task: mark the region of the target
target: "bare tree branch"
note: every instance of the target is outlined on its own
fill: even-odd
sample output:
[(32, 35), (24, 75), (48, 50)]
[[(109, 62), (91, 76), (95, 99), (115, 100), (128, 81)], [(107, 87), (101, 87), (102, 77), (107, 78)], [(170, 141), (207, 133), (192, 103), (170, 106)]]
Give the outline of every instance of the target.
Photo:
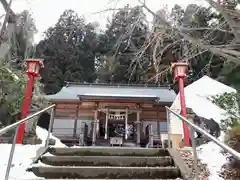
[(170, 23), (166, 22), (165, 19), (164, 19), (159, 15), (155, 13), (149, 8), (148, 9), (147, 5), (140, 0), (138, 0), (147, 11), (155, 17), (159, 19), (163, 22), (165, 26), (170, 27), (171, 26)]
[(222, 14), (224, 18), (227, 22), (229, 26), (234, 34), (237, 41), (238, 42), (240, 42), (240, 35), (239, 31), (240, 29), (240, 25), (238, 24), (237, 24), (236, 20), (232, 17), (230, 16), (234, 16), (239, 18), (239, 12), (237, 11), (227, 9), (229, 8), (228, 6), (230, 5), (224, 5), (226, 4), (220, 5), (219, 3), (215, 2), (212, 0), (204, 0), (207, 2), (213, 7), (217, 10)]
[(163, 18), (155, 13), (149, 8), (139, 0), (138, 0), (148, 12), (152, 14), (155, 17), (159, 19), (160, 19), (161, 23), (162, 21), (166, 27), (167, 28), (173, 29), (175, 31), (179, 34), (186, 40), (190, 42), (195, 46), (197, 47), (201, 47), (202, 49), (206, 49), (212, 52), (217, 55), (221, 56), (237, 64), (240, 64), (240, 62), (239, 58), (234, 55), (238, 54), (238, 51), (233, 51), (235, 50), (230, 51), (227, 49), (224, 50), (219, 48), (214, 47), (207, 45), (204, 44), (200, 39), (194, 38), (189, 35), (180, 28), (178, 29), (171, 26), (169, 22), (168, 22)]
[(222, 32), (231, 33), (232, 35), (233, 32), (218, 28), (212, 28), (206, 27), (194, 28), (190, 28), (180, 27), (178, 28), (182, 31), (192, 32), (190, 31), (216, 31), (217, 30)]
[(109, 11), (119, 11), (128, 10), (132, 10), (132, 8), (109, 8), (107, 9), (93, 13), (90, 14), (92, 15), (97, 14)]
[[(1, 41), (3, 37), (3, 33), (5, 32), (6, 28), (6, 24), (8, 23), (10, 15), (11, 15), (11, 8), (12, 0), (10, 0), (10, 1), (7, 8), (5, 17), (0, 33), (0, 39)], [(2, 43), (0, 40), (0, 44)]]
[(16, 16), (16, 14), (11, 10), (13, 9), (9, 8), (9, 2), (8, 4), (6, 0), (0, 0), (1, 5), (2, 4), (5, 11), (6, 13), (9, 9), (11, 15)]

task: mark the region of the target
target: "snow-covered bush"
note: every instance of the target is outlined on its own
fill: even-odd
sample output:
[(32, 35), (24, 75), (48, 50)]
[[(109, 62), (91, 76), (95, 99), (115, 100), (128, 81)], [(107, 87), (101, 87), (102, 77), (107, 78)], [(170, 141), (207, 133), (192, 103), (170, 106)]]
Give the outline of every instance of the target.
[[(225, 136), (225, 143), (229, 146), (235, 150), (240, 153), (240, 125), (236, 125), (238, 126), (235, 126), (228, 130), (228, 131)], [(235, 160), (232, 158), (230, 158), (232, 163), (231, 164), (232, 166), (236, 168), (240, 168), (240, 162), (236, 160)]]
[(220, 125), (222, 130), (227, 131), (233, 127), (240, 125), (240, 116), (239, 112), (240, 98), (240, 94), (238, 93), (223, 93), (225, 94), (215, 96), (213, 97), (212, 98), (213, 103), (214, 103), (226, 111), (226, 114), (225, 114), (227, 118), (221, 120), (221, 124)]
[[(239, 112), (240, 98), (239, 93), (224, 93), (224, 94), (213, 97), (213, 102), (226, 111), (226, 117), (228, 118), (221, 120), (221, 125), (222, 129), (226, 132), (224, 139), (225, 143), (226, 144), (237, 151), (238, 152), (240, 152), (240, 117)], [(234, 158), (230, 157), (231, 162), (230, 165), (236, 168), (240, 168), (240, 163), (236, 160)]]
[(240, 125), (236, 126), (230, 129), (227, 133), (225, 137), (225, 142), (231, 147), (237, 151), (240, 152)]

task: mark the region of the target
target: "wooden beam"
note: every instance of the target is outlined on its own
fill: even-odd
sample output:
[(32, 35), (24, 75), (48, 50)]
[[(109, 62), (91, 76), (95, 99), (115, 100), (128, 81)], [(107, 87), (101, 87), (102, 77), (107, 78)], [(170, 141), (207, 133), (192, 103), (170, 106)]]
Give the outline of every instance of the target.
[[(140, 117), (141, 122), (148, 121), (152, 121), (156, 122), (156, 119), (151, 119), (143, 118), (145, 119), (141, 118)], [(159, 122), (166, 122), (166, 119), (162, 119), (162, 121), (160, 118)], [(129, 121), (130, 121), (130, 120), (129, 119)]]
[(76, 113), (76, 109), (77, 107), (74, 109), (62, 109), (56, 108), (56, 112), (65, 113), (74, 113), (75, 114)]
[[(75, 113), (76, 111), (77, 106), (74, 108), (56, 108), (56, 112), (69, 113)], [(124, 112), (126, 108), (102, 108), (98, 108), (99, 111), (106, 112), (107, 110), (108, 109), (109, 111), (118, 112)], [(144, 112), (151, 112), (155, 111), (156, 112), (157, 110), (162, 113), (165, 113), (165, 109), (161, 108), (141, 108), (140, 112), (141, 111)], [(84, 112), (90, 112), (95, 110), (95, 108), (81, 108), (79, 105), (79, 111)], [(129, 113), (134, 113), (138, 112), (140, 110), (138, 110), (134, 108), (127, 108), (129, 109)]]
[(140, 108), (149, 109), (153, 108), (154, 109), (159, 108), (164, 111), (165, 111), (165, 105), (157, 105), (152, 103), (144, 103), (140, 104), (136, 102), (132, 103), (122, 102), (84, 102), (80, 103), (58, 103), (56, 104), (56, 108), (64, 109), (75, 109), (78, 105), (81, 108), (93, 108), (93, 109), (97, 107), (97, 106), (102, 108), (111, 107), (122, 107), (123, 109), (128, 108), (133, 108), (135, 109)]
[(78, 106), (80, 105), (75, 103), (75, 104), (64, 103), (58, 104), (60, 103), (56, 104), (56, 108), (65, 108), (70, 109), (68, 108), (76, 109), (77, 105)]
[(118, 102), (114, 101), (116, 102), (99, 102), (99, 107), (103, 108), (108, 107), (124, 107), (122, 108), (129, 107), (136, 107), (136, 103), (132, 102), (133, 103), (123, 102)]
[[(125, 112), (126, 110), (125, 111), (126, 107), (125, 109), (120, 109), (106, 108), (99, 108), (98, 110), (105, 113), (109, 111), (118, 112)], [(139, 110), (128, 108), (128, 113), (134, 113), (140, 111), (142, 110)]]
[(156, 112), (150, 113), (142, 112), (141, 117), (141, 119), (145, 119), (143, 120), (147, 119), (151, 119), (157, 121), (157, 119), (160, 121), (162, 120), (166, 120), (166, 114), (160, 113), (159, 113), (158, 118), (156, 116)]
[[(56, 112), (69, 113), (75, 113), (76, 111), (76, 110), (77, 106), (75, 109), (70, 108), (72, 109), (62, 108), (61, 109), (59, 108), (56, 109)], [(89, 108), (80, 108), (79, 106), (79, 113), (82, 112), (91, 112), (95, 109)]]
[(74, 124), (74, 130), (73, 134), (76, 138), (77, 136), (77, 126), (78, 118), (79, 110), (79, 106), (77, 106), (76, 109), (75, 119)]
[(72, 116), (71, 114), (67, 115), (56, 114), (55, 117), (55, 119), (71, 119), (71, 120), (75, 118), (75, 117), (74, 113)]

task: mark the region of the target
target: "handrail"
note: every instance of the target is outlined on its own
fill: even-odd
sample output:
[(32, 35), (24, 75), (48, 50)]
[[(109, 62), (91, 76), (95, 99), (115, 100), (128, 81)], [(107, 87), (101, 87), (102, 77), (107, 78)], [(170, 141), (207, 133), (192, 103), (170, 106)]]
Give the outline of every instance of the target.
[[(165, 107), (167, 111), (167, 117), (168, 127), (170, 127), (170, 113), (172, 113), (189, 126), (190, 126), (190, 130), (191, 134), (193, 151), (194, 163), (194, 168), (196, 172), (197, 177), (195, 177), (199, 180), (198, 171), (198, 161), (196, 149), (196, 141), (194, 135), (195, 131), (196, 131), (204, 135), (210, 140), (226, 151), (230, 154), (235, 158), (240, 161), (240, 153), (239, 153), (233, 149), (223, 143), (213, 136), (202, 129), (179, 114), (168, 107), (166, 105)], [(168, 147), (170, 147), (170, 132), (168, 132)], [(170, 131), (170, 128), (168, 128), (168, 131)]]
[(9, 158), (6, 171), (4, 180), (8, 180), (9, 178), (10, 171), (12, 163), (14, 153), (15, 149), (16, 143), (19, 127), (21, 124), (28, 121), (36, 116), (40, 115), (41, 114), (46, 111), (51, 109), (51, 113), (49, 125), (48, 129), (48, 133), (45, 144), (45, 148), (47, 149), (49, 145), (49, 141), (51, 129), (52, 129), (54, 116), (55, 108), (56, 104), (52, 105), (31, 115), (17, 122), (5, 127), (1, 129), (0, 130), (0, 136), (15, 128), (15, 132), (14, 135), (10, 152), (9, 157)]
[(204, 135), (210, 140), (217, 144), (220, 147), (226, 151), (240, 161), (240, 153), (239, 153), (225, 144), (223, 143), (213, 136), (205, 131), (201, 128), (197, 126), (182, 116), (177, 113), (173, 111), (168, 107), (165, 108), (182, 120), (188, 125), (190, 126), (196, 131)]
[(8, 132), (9, 130), (13, 129), (19, 125), (27, 121), (36, 116), (41, 114), (46, 111), (56, 106), (54, 105), (52, 105), (42, 110), (38, 111), (38, 112), (31, 115), (21, 120), (16, 122), (17, 123), (14, 123), (1, 129), (0, 130), (0, 135), (2, 135)]

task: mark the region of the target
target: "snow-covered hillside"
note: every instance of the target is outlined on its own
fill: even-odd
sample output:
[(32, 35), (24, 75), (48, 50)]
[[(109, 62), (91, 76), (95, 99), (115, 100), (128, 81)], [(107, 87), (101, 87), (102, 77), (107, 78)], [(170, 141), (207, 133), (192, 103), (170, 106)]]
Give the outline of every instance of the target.
[[(226, 157), (221, 153), (222, 151), (222, 149), (217, 145), (213, 142), (209, 142), (209, 143), (202, 145), (198, 147), (198, 158), (203, 161), (201, 162), (208, 165), (207, 166), (210, 172), (209, 180), (224, 180), (223, 178), (219, 177), (222, 167), (227, 161)], [(221, 141), (223, 141), (224, 135), (223, 131), (219, 139)]]
[[(201, 117), (208, 119), (213, 119), (216, 123), (220, 124), (221, 120), (227, 118), (227, 112), (219, 107), (211, 101), (212, 96), (221, 95), (225, 93), (232, 93), (232, 92), (236, 93), (236, 89), (233, 88), (214, 80), (207, 76), (203, 76), (203, 77), (189, 85), (184, 88), (185, 92), (185, 98), (187, 107), (192, 109), (195, 114)], [(221, 153), (222, 149), (219, 146), (212, 142), (208, 143), (198, 147), (198, 151), (199, 159), (201, 159), (203, 164), (207, 164), (209, 170), (211, 174), (208, 180), (222, 180), (224, 179), (218, 176), (221, 171), (223, 165), (227, 163), (226, 157)], [(179, 134), (183, 134), (182, 126), (182, 122), (175, 115), (171, 114), (170, 117), (171, 125), (171, 129), (172, 133)], [(180, 101), (180, 95), (178, 94), (175, 100), (171, 106), (171, 109), (179, 113), (181, 108)], [(219, 140), (223, 142), (224, 133), (222, 131)]]

